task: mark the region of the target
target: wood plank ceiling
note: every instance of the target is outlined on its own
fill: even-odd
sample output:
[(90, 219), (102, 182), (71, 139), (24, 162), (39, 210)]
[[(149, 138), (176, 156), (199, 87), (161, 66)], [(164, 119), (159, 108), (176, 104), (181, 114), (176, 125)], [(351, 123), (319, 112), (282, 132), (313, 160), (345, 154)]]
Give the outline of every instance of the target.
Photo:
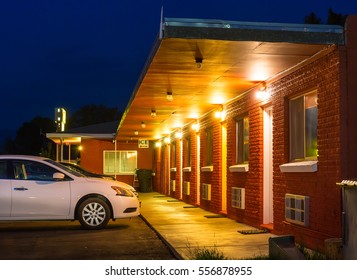
[[(206, 113), (252, 89), (257, 88), (262, 83), (314, 56), (331, 45), (338, 44), (343, 44), (343, 28), (335, 26), (313, 25), (297, 25), (265, 23), (233, 22), (226, 22), (211, 20), (179, 19), (165, 19), (162, 23), (162, 33), (157, 41), (134, 91), (118, 128), (117, 135), (117, 140), (159, 139), (188, 124)], [(203, 60), (199, 68), (197, 65), (197, 58)], [(172, 96), (172, 101), (167, 100), (168, 93)], [(151, 115), (155, 111), (155, 118)]]

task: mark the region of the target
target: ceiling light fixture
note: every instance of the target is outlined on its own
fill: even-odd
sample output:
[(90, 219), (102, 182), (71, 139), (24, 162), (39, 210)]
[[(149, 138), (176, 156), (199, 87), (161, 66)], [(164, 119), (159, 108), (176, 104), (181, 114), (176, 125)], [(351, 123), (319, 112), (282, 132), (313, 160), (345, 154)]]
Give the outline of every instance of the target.
[(202, 68), (203, 58), (201, 57), (196, 57), (195, 59), (196, 63), (196, 67), (199, 69)]
[(173, 102), (173, 96), (171, 91), (168, 91), (166, 97), (167, 101), (171, 102), (172, 100)]
[(156, 116), (156, 110), (152, 109), (151, 113), (151, 117), (155, 118)]
[(144, 128), (146, 127), (146, 124), (143, 122), (141, 122), (141, 127)]
[(135, 135), (138, 135), (139, 133), (136, 129), (134, 132)]

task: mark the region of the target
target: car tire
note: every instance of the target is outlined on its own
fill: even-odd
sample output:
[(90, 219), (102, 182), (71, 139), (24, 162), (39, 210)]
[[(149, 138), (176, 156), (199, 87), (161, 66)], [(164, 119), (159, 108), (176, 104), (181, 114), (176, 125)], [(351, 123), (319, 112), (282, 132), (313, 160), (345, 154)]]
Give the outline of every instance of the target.
[(103, 199), (97, 198), (88, 198), (79, 205), (78, 212), (78, 219), (83, 228), (88, 229), (101, 229), (105, 227), (108, 223), (110, 218), (110, 210), (108, 205)]

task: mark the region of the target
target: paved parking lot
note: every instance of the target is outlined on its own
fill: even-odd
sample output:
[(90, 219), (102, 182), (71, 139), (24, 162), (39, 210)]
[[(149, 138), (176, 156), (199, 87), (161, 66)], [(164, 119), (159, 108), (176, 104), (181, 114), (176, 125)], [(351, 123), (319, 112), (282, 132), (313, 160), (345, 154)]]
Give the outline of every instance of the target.
[(0, 222), (0, 259), (5, 260), (105, 260), (109, 259), (126, 260), (171, 260), (175, 258), (170, 251), (157, 236), (140, 217), (129, 219), (119, 219), (114, 222), (111, 221), (105, 229), (92, 231), (84, 230), (77, 221), (73, 222), (65, 221), (37, 222)]

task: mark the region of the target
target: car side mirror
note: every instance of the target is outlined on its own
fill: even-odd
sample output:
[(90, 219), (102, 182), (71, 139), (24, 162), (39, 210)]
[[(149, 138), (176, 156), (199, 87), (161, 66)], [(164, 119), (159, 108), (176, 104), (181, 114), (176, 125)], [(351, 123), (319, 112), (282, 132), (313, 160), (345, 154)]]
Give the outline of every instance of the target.
[(53, 175), (53, 179), (56, 180), (62, 180), (66, 177), (65, 176), (64, 174), (59, 172), (55, 172)]

